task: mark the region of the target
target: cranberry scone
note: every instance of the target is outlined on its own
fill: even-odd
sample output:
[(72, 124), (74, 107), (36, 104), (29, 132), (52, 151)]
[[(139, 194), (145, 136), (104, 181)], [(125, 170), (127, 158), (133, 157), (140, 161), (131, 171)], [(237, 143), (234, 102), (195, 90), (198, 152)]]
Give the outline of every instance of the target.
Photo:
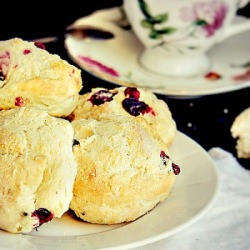
[(149, 123), (153, 130), (157, 131), (159, 135), (167, 146), (169, 146), (173, 140), (177, 131), (176, 124), (166, 103), (162, 100), (158, 99), (154, 93), (148, 90), (140, 88), (122, 87), (118, 87), (113, 89), (97, 88), (93, 88), (90, 92), (80, 95), (78, 103), (76, 108), (73, 112), (70, 117), (71, 120), (76, 120), (82, 118), (90, 118), (101, 119), (106, 116), (111, 114), (122, 115), (136, 119), (141, 118), (145, 119)]
[(26, 41), (19, 38), (13, 38), (8, 40), (0, 41), (0, 110), (4, 110), (24, 106), (37, 106), (46, 110), (52, 115), (60, 117), (69, 115), (75, 108), (78, 100), (79, 92), (82, 86), (81, 70), (61, 59), (58, 55), (52, 54), (45, 50), (39, 43)]
[(75, 133), (75, 142), (73, 150), (78, 167), (75, 183), (74, 182), (73, 196), (70, 207), (78, 217), (87, 222), (101, 224), (113, 224), (132, 221), (145, 214), (156, 206), (160, 202), (166, 199), (170, 192), (180, 169), (177, 165), (173, 163), (169, 155), (168, 148), (161, 140), (156, 139), (151, 128), (143, 118), (138, 118), (138, 120), (124, 116), (119, 116), (111, 115), (100, 120), (90, 119), (79, 119), (72, 122)]
[(72, 125), (67, 120), (50, 116), (46, 111), (31, 107), (21, 107), (13, 109), (0, 111), (0, 174), (1, 178), (0, 185), (0, 229), (14, 233), (27, 233), (56, 217), (59, 218), (69, 209), (69, 205), (72, 198), (73, 185), (77, 170), (76, 162), (72, 151), (74, 133)]
[(231, 127), (231, 133), (233, 137), (237, 140), (236, 148), (237, 152), (237, 156), (240, 158), (250, 158), (250, 107), (244, 110), (237, 116), (236, 117)]

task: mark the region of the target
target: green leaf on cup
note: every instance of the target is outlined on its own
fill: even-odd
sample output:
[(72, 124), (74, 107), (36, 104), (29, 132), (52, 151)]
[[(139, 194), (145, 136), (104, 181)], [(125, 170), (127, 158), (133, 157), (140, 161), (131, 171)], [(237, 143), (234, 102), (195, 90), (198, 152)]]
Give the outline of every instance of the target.
[(167, 21), (168, 19), (168, 14), (166, 13), (162, 14), (161, 14), (151, 17), (151, 18), (154, 24), (162, 23)]
[(141, 10), (142, 10), (142, 12), (146, 18), (149, 18), (153, 15), (151, 15), (149, 7), (147, 3), (143, 0), (138, 0), (139, 5)]
[(157, 24), (162, 23), (166, 21), (167, 21), (168, 17), (168, 15), (167, 13), (159, 14), (155, 16), (152, 15), (150, 11), (150, 9), (147, 3), (143, 0), (138, 0), (140, 8), (147, 21), (152, 24)]
[(191, 50), (195, 50), (199, 49), (199, 47), (193, 46), (187, 46), (187, 48)]
[(168, 35), (174, 33), (177, 29), (173, 27), (167, 27), (165, 28), (156, 30), (156, 29), (151, 30), (150, 34), (149, 32), (149, 37), (153, 39), (158, 39), (162, 38), (163, 35)]
[(161, 14), (154, 16), (149, 17), (151, 18), (147, 18), (147, 21), (151, 23), (153, 25), (157, 24), (161, 24), (167, 21), (168, 19), (168, 14), (166, 13), (162, 14)]
[(159, 34), (168, 35), (174, 33), (176, 30), (177, 32), (177, 29), (173, 27), (165, 27), (165, 28), (158, 30), (157, 30)]
[(151, 24), (152, 23), (147, 20), (147, 19), (143, 19), (142, 21), (141, 19), (141, 26), (147, 29), (153, 29), (153, 25)]
[(241, 65), (241, 67), (247, 68), (250, 67), (250, 62), (248, 62), (246, 63)]
[(194, 21), (194, 25), (199, 26), (206, 26), (207, 24), (207, 22), (206, 21), (201, 19), (198, 19)]
[(162, 37), (162, 36), (159, 32), (155, 30), (151, 30), (150, 34), (149, 32), (149, 37), (153, 39), (161, 39)]
[(173, 33), (178, 30), (177, 29), (173, 27), (165, 27), (161, 29), (159, 29), (155, 28), (155, 25), (160, 24), (162, 24), (168, 21), (169, 17), (168, 13), (164, 13), (153, 16), (151, 13), (149, 6), (144, 0), (138, 0), (139, 6), (142, 12), (145, 17), (145, 19), (141, 20), (140, 24), (143, 27), (150, 30), (149, 33), (149, 37), (153, 39), (158, 39), (162, 38), (163, 35), (168, 35)]
[(141, 23), (142, 27), (148, 28), (152, 28), (154, 25), (159, 24), (166, 22), (168, 18), (168, 14), (163, 14), (153, 17), (147, 18), (142, 20)]

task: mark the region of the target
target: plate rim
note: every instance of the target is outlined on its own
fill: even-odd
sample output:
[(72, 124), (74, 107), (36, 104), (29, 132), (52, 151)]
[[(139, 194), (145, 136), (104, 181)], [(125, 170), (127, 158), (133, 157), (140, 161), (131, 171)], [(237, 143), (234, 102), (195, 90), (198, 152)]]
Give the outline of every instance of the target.
[[(62, 249), (64, 240), (67, 241), (72, 240), (72, 244), (75, 244), (76, 249), (82, 249), (82, 245), (87, 244), (85, 249), (104, 249), (115, 250), (115, 249), (124, 250), (146, 245), (171, 236), (193, 224), (201, 218), (210, 210), (214, 203), (217, 197), (219, 188), (219, 174), (215, 164), (213, 160), (206, 150), (203, 148), (195, 141), (184, 133), (177, 131), (176, 140), (177, 145), (179, 141), (186, 140), (191, 143), (194, 148), (196, 148), (196, 152), (201, 153), (204, 159), (207, 162), (210, 169), (213, 173), (213, 193), (211, 197), (207, 201), (204, 207), (197, 212), (194, 216), (190, 218), (185, 222), (171, 229), (144, 239), (128, 243), (124, 242), (120, 244), (116, 242), (111, 247), (110, 244), (105, 246), (101, 246), (97, 247), (95, 244), (94, 248), (91, 245), (87, 246), (89, 242), (86, 242), (86, 238), (91, 239), (89, 244), (90, 244), (96, 240), (101, 240), (102, 235), (111, 234), (122, 233), (128, 229), (129, 225), (133, 228), (133, 222), (127, 224), (118, 228), (112, 229), (108, 231), (101, 232), (88, 235), (74, 236), (67, 236), (66, 238), (62, 238), (62, 236), (53, 236), (48, 238), (47, 236), (21, 235), (17, 235), (6, 232), (0, 231), (0, 236), (1, 242), (8, 236), (12, 238), (20, 239), (20, 237), (25, 238), (30, 242), (42, 242), (41, 246), (36, 244), (32, 246), (38, 249), (44, 249), (45, 246), (48, 247), (44, 242), (47, 238), (48, 244), (59, 242), (61, 242), (60, 245), (53, 245), (51, 249)], [(27, 249), (27, 245), (21, 248), (19, 244), (17, 249)], [(157, 207), (151, 211), (157, 212)], [(77, 241), (80, 245), (76, 245)], [(11, 248), (6, 247), (7, 250)], [(146, 213), (142, 218), (147, 215)], [(0, 243), (0, 249), (2, 244)], [(171, 153), (171, 146), (170, 151)]]

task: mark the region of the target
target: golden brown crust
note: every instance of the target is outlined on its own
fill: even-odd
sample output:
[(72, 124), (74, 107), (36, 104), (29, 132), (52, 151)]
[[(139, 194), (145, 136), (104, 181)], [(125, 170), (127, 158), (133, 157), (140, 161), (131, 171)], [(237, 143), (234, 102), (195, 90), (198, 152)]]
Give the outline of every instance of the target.
[(75, 133), (75, 138), (81, 143), (74, 147), (74, 153), (78, 166), (78, 171), (74, 186), (74, 194), (70, 206), (77, 216), (84, 220), (92, 223), (111, 224), (132, 221), (143, 215), (153, 208), (161, 201), (167, 197), (174, 183), (175, 177), (173, 172), (171, 159), (167, 160), (167, 164), (164, 165), (163, 160), (160, 156), (162, 150), (168, 154), (166, 145), (162, 142), (156, 139), (151, 132), (151, 129), (142, 118), (141, 122), (134, 119), (123, 116), (111, 116), (98, 121), (93, 119), (80, 119), (72, 122)]
[(72, 148), (73, 135), (74, 131), (70, 123), (64, 119), (52, 117), (42, 110), (29, 107), (22, 107), (9, 110), (4, 110), (0, 112), (0, 171), (1, 175), (0, 188), (0, 228), (13, 233), (30, 232), (35, 226), (39, 224), (37, 217), (33, 217), (31, 213), (40, 208), (45, 208), (56, 217), (61, 217), (68, 209), (72, 196), (73, 184), (76, 174), (77, 167)]

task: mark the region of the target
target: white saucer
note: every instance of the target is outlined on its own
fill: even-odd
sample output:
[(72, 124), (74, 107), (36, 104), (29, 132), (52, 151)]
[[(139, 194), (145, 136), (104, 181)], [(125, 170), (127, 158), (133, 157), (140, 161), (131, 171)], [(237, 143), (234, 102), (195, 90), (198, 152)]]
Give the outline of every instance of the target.
[(145, 215), (133, 222), (129, 223), (114, 225), (101, 225), (88, 223), (77, 220), (67, 213), (62, 218), (53, 220), (27, 235), (12, 234), (0, 230), (0, 249), (25, 250), (29, 249), (44, 250), (63, 250), (61, 249), (88, 250), (98, 249), (107, 250), (125, 250), (145, 245), (171, 236), (187, 228), (207, 214), (218, 196), (219, 178), (216, 166), (210, 156), (203, 148), (190, 138), (178, 131), (174, 141), (170, 148), (171, 155), (175, 163), (179, 165), (181, 169), (181, 173), (176, 177), (176, 181), (167, 199)]
[(135, 36), (131, 29), (127, 30), (122, 28), (120, 24), (123, 17), (120, 7), (110, 8), (97, 11), (88, 16), (80, 18), (74, 22), (73, 27), (83, 26), (101, 29), (113, 33), (115, 37), (111, 39), (79, 38), (70, 34), (65, 35), (65, 47), (71, 59), (84, 70), (99, 78), (119, 85), (143, 87), (151, 89), (155, 93), (167, 95), (179, 98), (182, 97), (189, 97), (213, 94), (227, 92), (245, 88), (250, 86), (250, 65), (246, 66), (247, 63), (250, 64), (250, 32), (245, 32), (233, 37), (226, 41), (215, 46), (209, 53), (212, 63), (210, 72), (215, 72), (222, 77), (218, 79), (209, 79), (204, 76), (193, 78), (178, 79), (174, 78), (170, 78), (149, 72), (142, 68), (138, 62), (138, 55), (142, 52), (143, 46)]

